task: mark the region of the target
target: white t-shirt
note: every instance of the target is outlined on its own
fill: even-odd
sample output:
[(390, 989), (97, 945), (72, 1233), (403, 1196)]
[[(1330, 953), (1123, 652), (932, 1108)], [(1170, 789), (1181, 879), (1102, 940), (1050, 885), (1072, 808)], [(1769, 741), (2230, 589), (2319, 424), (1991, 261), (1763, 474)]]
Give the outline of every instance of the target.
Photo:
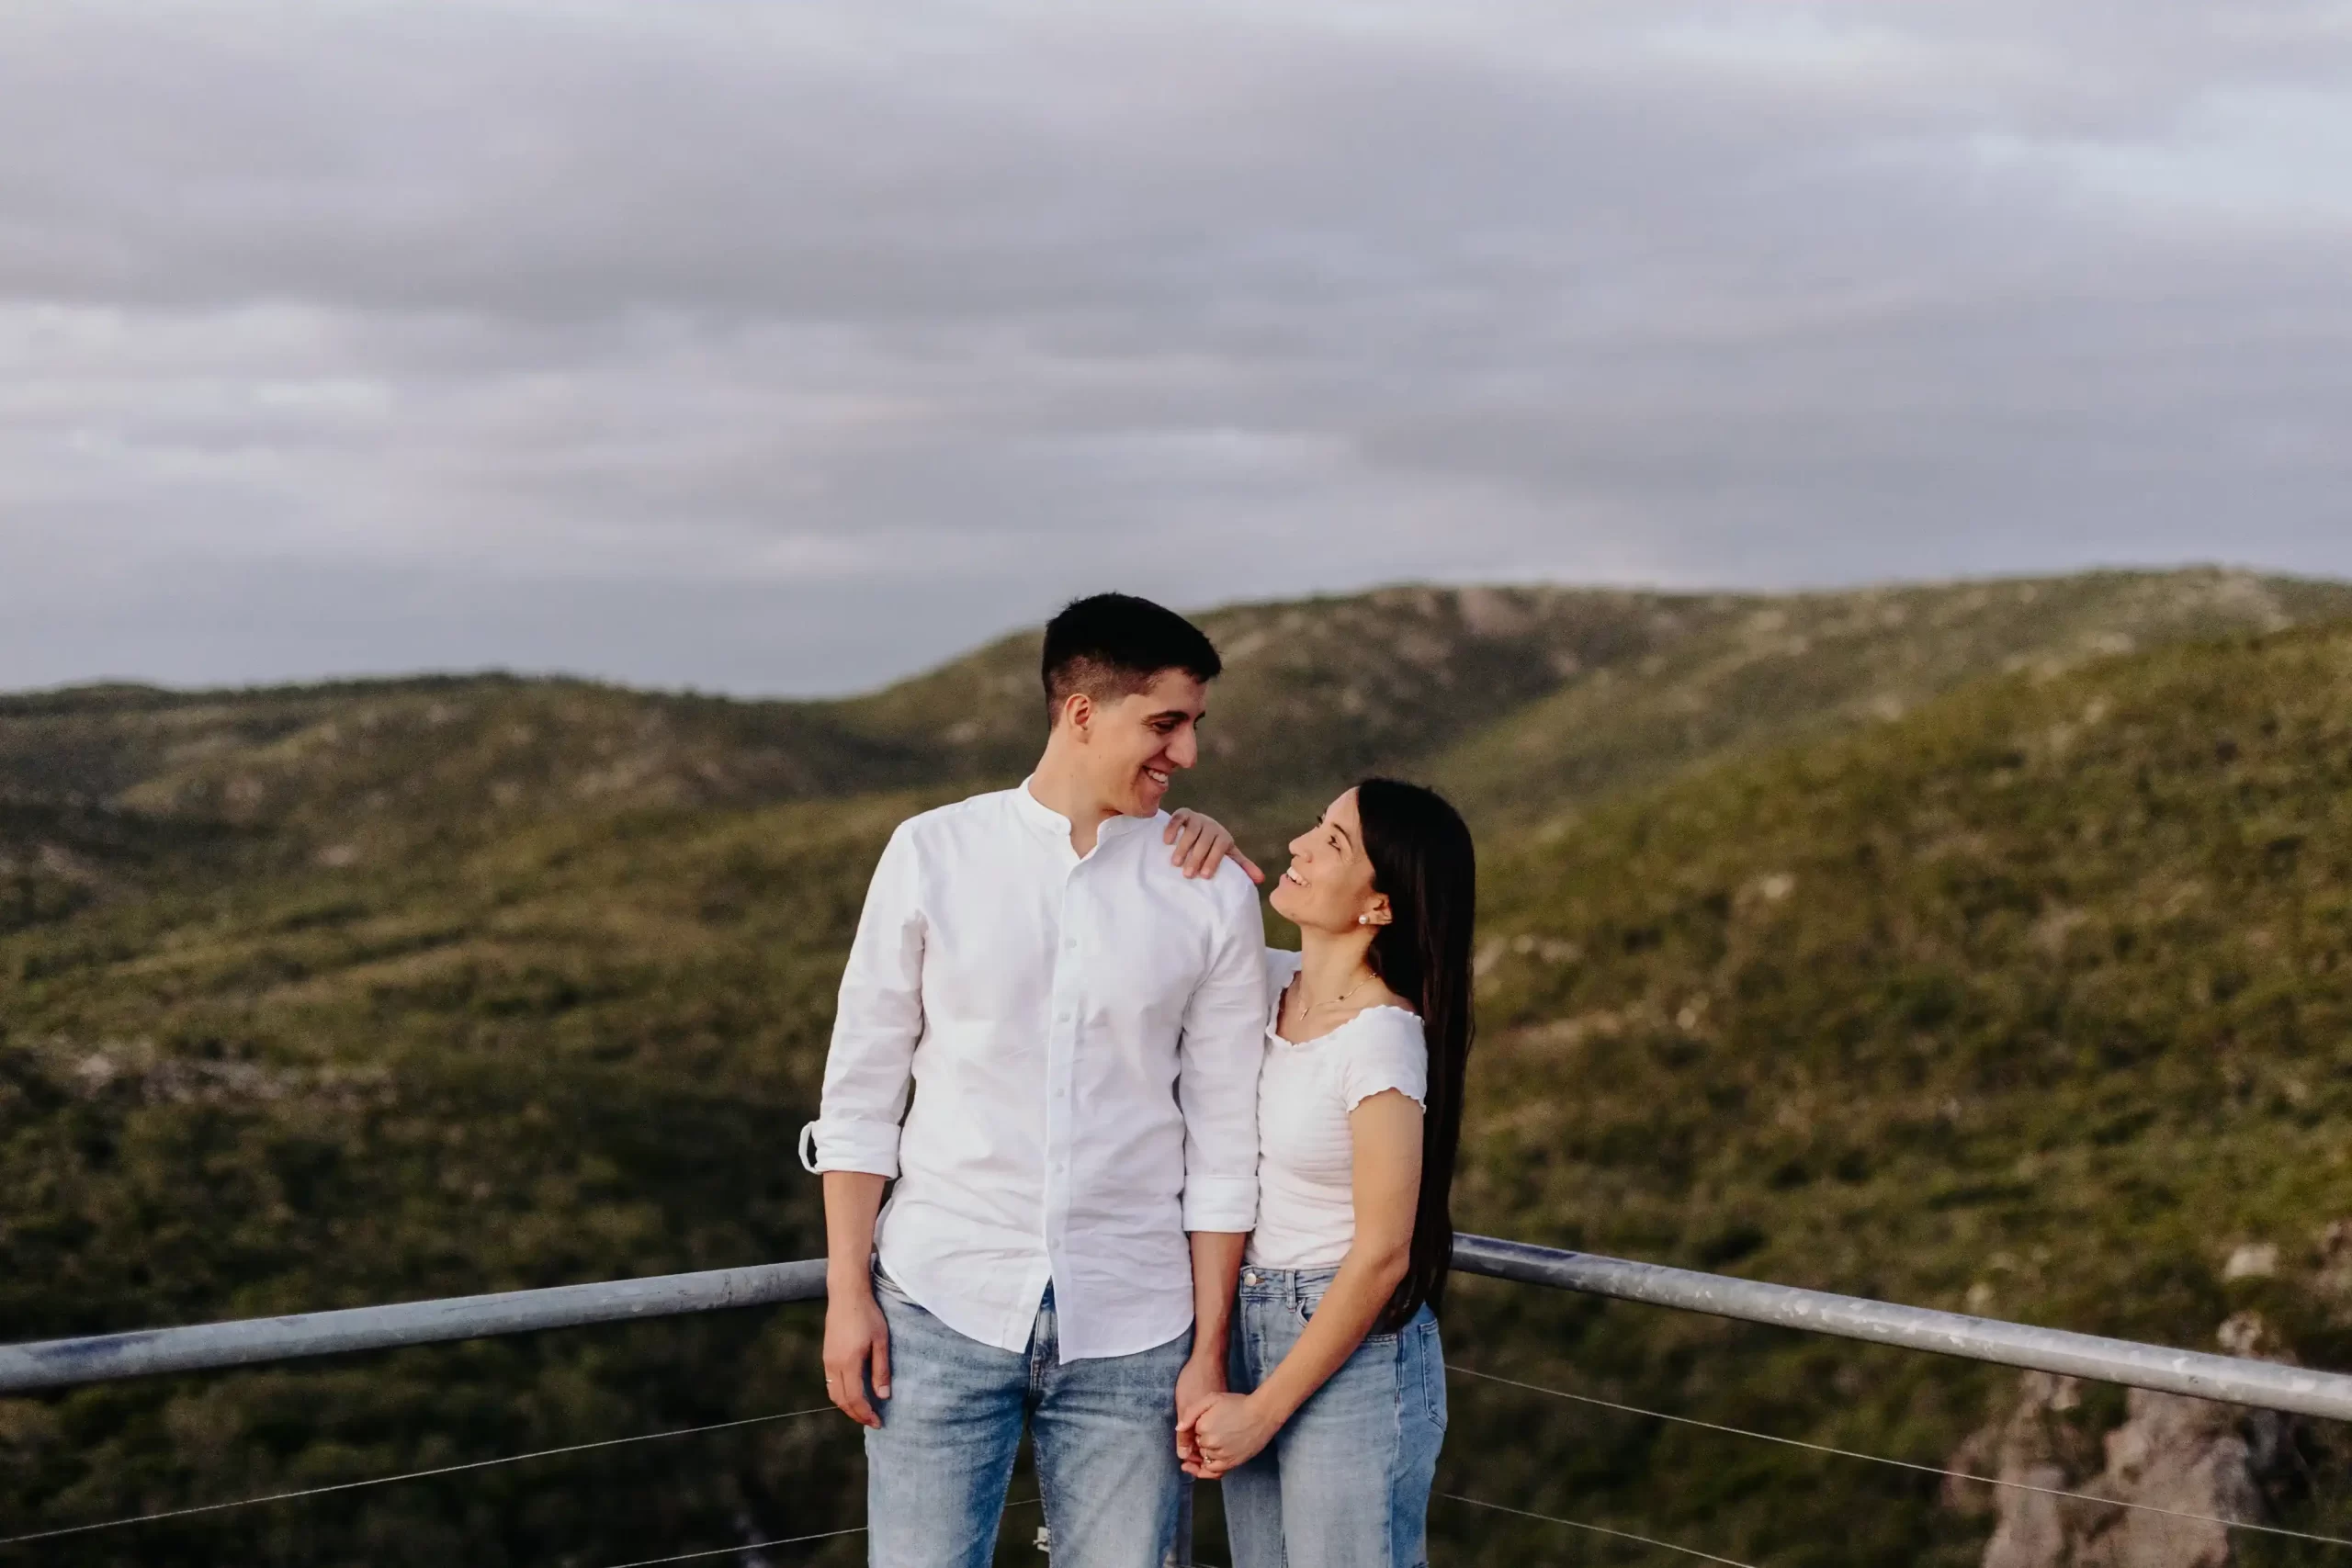
[(1338, 1028), (1304, 1044), (1289, 1042), (1278, 1033), (1283, 992), (1299, 970), (1298, 953), (1268, 950), (1266, 956), (1271, 1005), (1259, 1083), (1259, 1220), (1248, 1244), (1247, 1260), (1262, 1268), (1296, 1269), (1335, 1267), (1342, 1261), (1353, 1238), (1352, 1142), (1348, 1115), (1363, 1099), (1392, 1089), (1426, 1104), (1427, 1050), (1421, 1018), (1403, 1009), (1385, 1005), (1366, 1009)]

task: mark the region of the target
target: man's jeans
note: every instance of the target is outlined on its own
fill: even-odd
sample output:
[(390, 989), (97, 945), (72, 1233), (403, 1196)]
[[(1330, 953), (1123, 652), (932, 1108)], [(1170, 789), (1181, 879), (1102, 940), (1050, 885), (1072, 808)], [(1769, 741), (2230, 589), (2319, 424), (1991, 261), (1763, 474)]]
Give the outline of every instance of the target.
[(988, 1568), (1025, 1418), (1031, 1429), (1054, 1568), (1160, 1568), (1171, 1547), (1185, 1495), (1174, 1449), (1175, 1382), (1191, 1350), (1191, 1331), (1166, 1345), (1129, 1356), (1058, 1363), (1056, 1313), (1049, 1286), (1025, 1352), (1010, 1352), (972, 1340), (949, 1328), (876, 1271), (876, 1292), (890, 1331), (891, 1398), (875, 1403), (884, 1425), (867, 1429), (869, 1562), (876, 1568)]

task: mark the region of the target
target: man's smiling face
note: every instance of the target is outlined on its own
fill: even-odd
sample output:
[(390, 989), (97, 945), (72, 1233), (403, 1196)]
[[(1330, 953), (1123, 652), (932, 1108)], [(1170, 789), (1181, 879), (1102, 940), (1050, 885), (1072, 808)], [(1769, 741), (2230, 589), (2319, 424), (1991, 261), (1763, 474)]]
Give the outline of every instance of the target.
[(1127, 816), (1148, 817), (1159, 809), (1175, 772), (1193, 766), (1198, 759), (1198, 728), (1205, 714), (1207, 684), (1179, 668), (1159, 671), (1147, 689), (1095, 705), (1087, 727), (1088, 771), (1102, 802)]

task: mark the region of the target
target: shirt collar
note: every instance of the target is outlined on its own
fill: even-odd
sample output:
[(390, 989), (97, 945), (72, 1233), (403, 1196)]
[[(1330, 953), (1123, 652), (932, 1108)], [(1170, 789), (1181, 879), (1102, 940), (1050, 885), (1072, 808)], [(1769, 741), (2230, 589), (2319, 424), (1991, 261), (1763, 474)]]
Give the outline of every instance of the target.
[[(1023, 780), (1013, 792), (1015, 811), (1027, 825), (1068, 845), (1073, 828), (1070, 820), (1038, 799), (1030, 788), (1035, 777), (1034, 773)], [(1097, 830), (1097, 843), (1161, 818), (1165, 814), (1156, 812), (1151, 818), (1133, 818), (1121, 814), (1106, 818)]]
[(1067, 843), (1073, 826), (1067, 818), (1040, 801), (1032, 791), (1034, 773), (1023, 780), (1013, 792), (1016, 814), (1032, 828), (1058, 838)]

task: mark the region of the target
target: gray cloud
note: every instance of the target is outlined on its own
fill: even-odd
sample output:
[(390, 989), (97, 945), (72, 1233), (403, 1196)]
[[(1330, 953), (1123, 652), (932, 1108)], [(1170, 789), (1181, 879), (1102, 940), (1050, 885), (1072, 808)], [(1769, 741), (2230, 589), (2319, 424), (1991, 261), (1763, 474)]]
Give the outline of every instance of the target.
[(2315, 0), (1790, 4), (1209, 4), (1159, 6), (372, 3), (17, 7), (0, 12), (0, 686), (126, 673), (189, 682), (497, 662), (749, 690), (831, 690), (894, 674), (1106, 581), (1191, 603), (1427, 575), (1775, 584), (2199, 558), (2352, 574), (2345, 443), (2352, 385), (2352, 6)]

